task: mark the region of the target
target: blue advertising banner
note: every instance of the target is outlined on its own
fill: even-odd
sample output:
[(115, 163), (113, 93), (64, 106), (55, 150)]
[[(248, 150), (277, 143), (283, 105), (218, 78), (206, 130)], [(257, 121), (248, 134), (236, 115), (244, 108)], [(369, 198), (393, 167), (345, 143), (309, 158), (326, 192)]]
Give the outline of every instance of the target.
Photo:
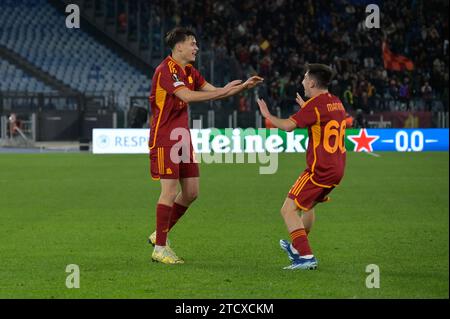
[[(257, 129), (253, 128), (241, 129), (209, 129), (191, 129), (192, 143), (196, 153), (259, 153), (263, 152), (274, 153), (299, 153), (306, 152), (308, 145), (308, 131), (304, 129), (297, 129), (291, 132), (274, 129)], [(346, 129), (345, 134), (345, 147), (347, 151), (364, 152), (390, 151), (399, 152), (449, 151), (449, 129), (363, 129)], [(93, 129), (93, 152), (100, 154), (149, 154), (148, 143), (149, 129)], [(335, 129), (327, 131), (324, 137), (339, 136), (339, 132)], [(333, 142), (328, 141), (334, 146)]]
[[(449, 151), (449, 129), (349, 129), (346, 133), (346, 137), (351, 143), (346, 143), (347, 150), (357, 151), (365, 151), (369, 152), (376, 151), (418, 152), (427, 151)], [(353, 149), (351, 146), (353, 143)]]

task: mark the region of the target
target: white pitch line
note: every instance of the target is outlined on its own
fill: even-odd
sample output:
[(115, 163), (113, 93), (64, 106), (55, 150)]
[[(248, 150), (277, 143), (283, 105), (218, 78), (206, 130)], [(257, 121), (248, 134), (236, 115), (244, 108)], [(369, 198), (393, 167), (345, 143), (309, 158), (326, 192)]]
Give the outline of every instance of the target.
[(362, 152), (372, 156), (377, 157), (381, 157), (381, 155), (373, 152)]

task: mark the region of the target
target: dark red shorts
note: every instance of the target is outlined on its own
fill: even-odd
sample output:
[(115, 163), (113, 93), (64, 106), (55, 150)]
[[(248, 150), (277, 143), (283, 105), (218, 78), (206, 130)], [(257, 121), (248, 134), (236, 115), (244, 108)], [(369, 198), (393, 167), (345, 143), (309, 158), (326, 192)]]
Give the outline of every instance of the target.
[(307, 211), (311, 209), (318, 203), (325, 202), (329, 200), (328, 194), (335, 188), (332, 186), (328, 188), (317, 185), (311, 178), (311, 174), (309, 171), (305, 170), (300, 176), (294, 184), (288, 193), (288, 197), (295, 201), (296, 205), (303, 211)]
[(164, 146), (156, 146), (150, 150), (150, 169), (152, 178), (156, 180), (163, 179), (176, 179), (194, 177), (199, 177), (199, 167), (197, 162), (195, 159), (195, 155), (191, 144), (190, 147)]

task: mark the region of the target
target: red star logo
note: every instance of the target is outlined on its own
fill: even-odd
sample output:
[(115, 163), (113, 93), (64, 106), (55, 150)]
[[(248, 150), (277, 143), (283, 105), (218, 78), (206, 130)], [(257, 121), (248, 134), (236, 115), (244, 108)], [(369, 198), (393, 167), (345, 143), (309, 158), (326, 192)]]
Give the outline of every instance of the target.
[(379, 136), (370, 136), (367, 134), (367, 130), (363, 128), (363, 129), (360, 130), (359, 135), (349, 136), (348, 135), (348, 139), (352, 141), (355, 145), (355, 147), (354, 151), (359, 152), (365, 151), (368, 152), (372, 152), (373, 150), (372, 145), (378, 138), (379, 140)]

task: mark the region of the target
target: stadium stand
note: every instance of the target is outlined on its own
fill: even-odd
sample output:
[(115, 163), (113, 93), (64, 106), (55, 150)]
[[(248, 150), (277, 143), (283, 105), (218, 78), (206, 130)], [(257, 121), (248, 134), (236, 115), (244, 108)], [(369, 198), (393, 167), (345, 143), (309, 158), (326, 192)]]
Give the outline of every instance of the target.
[(56, 91), (54, 89), (46, 85), (40, 81), (29, 75), (25, 73), (20, 69), (6, 61), (7, 60), (0, 59), (0, 91), (20, 91), (28, 93), (53, 93)]
[(147, 95), (150, 87), (150, 78), (128, 64), (114, 52), (97, 42), (93, 37), (78, 29), (71, 29), (64, 28), (66, 16), (44, 0), (19, 0), (17, 1), (0, 1), (0, 43), (40, 68), (79, 92), (101, 94), (112, 91), (116, 93), (117, 103), (120, 108), (125, 109), (128, 105), (130, 96)]
[[(330, 88), (333, 93), (339, 96), (354, 119), (354, 125), (376, 127), (417, 125), (396, 118), (409, 118), (408, 112), (422, 113), (413, 115), (425, 119), (424, 127), (448, 127), (448, 81), (448, 0), (383, 1), (377, 0), (313, 0), (239, 1), (202, 0), (198, 1), (172, 0), (1, 0), (0, 5), (0, 58), (3, 48), (62, 84), (54, 83), (44, 77), (32, 77), (37, 75), (10, 58), (3, 59), (2, 70), (24, 74), (4, 76), (0, 89), (0, 114), (19, 105), (29, 110), (24, 104), (40, 105), (39, 109), (74, 110), (95, 114), (100, 110), (119, 111), (119, 123), (132, 123), (132, 108), (147, 109), (152, 70), (169, 52), (163, 41), (165, 33), (175, 26), (191, 26), (197, 34), (200, 51), (195, 65), (209, 82), (219, 87), (234, 79), (244, 79), (253, 74), (259, 74), (265, 78), (264, 84), (253, 91), (225, 100), (189, 105), (190, 119), (200, 119), (218, 127), (248, 127), (259, 126), (256, 97), (265, 98), (275, 114), (285, 117), (296, 111), (295, 92), (302, 92), (301, 82), (306, 62), (328, 63), (337, 73)], [(383, 43), (387, 44), (393, 53), (411, 59), (414, 69), (397, 71), (384, 64)], [(82, 21), (81, 29), (68, 29), (64, 27), (67, 14), (64, 9), (69, 2), (80, 6)], [(368, 29), (364, 26), (366, 6), (370, 3), (379, 4), (381, 13), (381, 29)], [(59, 91), (58, 95), (50, 98), (34, 97), (32, 104), (18, 95), (6, 93), (12, 91), (46, 94), (48, 90)], [(17, 80), (25, 75), (29, 80)]]
[[(77, 0), (81, 7), (94, 10), (93, 18), (114, 25), (118, 33), (125, 32), (130, 43), (132, 39), (151, 40), (151, 47), (159, 46), (153, 53), (151, 63), (155, 65), (155, 53), (168, 52), (159, 48), (161, 35), (176, 25), (191, 26), (198, 35), (201, 52), (210, 51), (214, 61), (212, 73), (200, 60), (199, 67), (216, 84), (221, 85), (234, 78), (242, 78), (257, 73), (265, 77), (265, 85), (258, 89), (258, 94), (263, 97), (275, 108), (279, 108), (287, 114), (295, 107), (295, 91), (302, 91), (300, 84), (303, 73), (303, 65), (307, 62), (319, 62), (331, 64), (337, 73), (330, 90), (342, 98), (348, 110), (352, 112), (359, 110), (365, 114), (377, 112), (408, 111), (448, 111), (448, 1), (440, 0), (390, 1), (364, 0), (328, 1), (303, 1), (289, 0), (267, 1), (250, 0), (245, 2), (237, 0), (224, 1), (212, 0), (193, 1), (171, 0), (146, 2), (137, 0), (129, 1)], [(410, 58), (414, 64), (414, 70), (394, 71), (384, 66), (382, 44), (385, 39), (392, 52)], [(379, 4), (381, 15), (382, 27), (378, 29), (367, 29), (364, 24), (367, 4)], [(235, 109), (242, 112), (255, 111), (254, 97), (248, 96), (235, 103)], [(155, 19), (159, 27), (154, 26)]]
[[(409, 110), (448, 110), (448, 48), (448, 1), (436, 0), (426, 1), (370, 1), (358, 0), (336, 1), (311, 1), (281, 0), (277, 1), (239, 0), (223, 1), (207, 0), (194, 2), (174, 0), (167, 0), (160, 6), (161, 20), (166, 22), (168, 28), (177, 25), (192, 25), (203, 42), (209, 42), (216, 52), (223, 52), (237, 59), (244, 72), (248, 74), (257, 73), (265, 77), (267, 86), (259, 91), (274, 105), (285, 107), (294, 103), (293, 98), (303, 73), (304, 62), (319, 62), (331, 64), (338, 73), (332, 84), (332, 91), (343, 98), (349, 110), (361, 109), (365, 112)], [(413, 60), (416, 68), (412, 71), (395, 72), (384, 68), (381, 48), (384, 37), (390, 43), (392, 51), (407, 56)], [(383, 28), (370, 30), (364, 27), (365, 8), (368, 3), (379, 3)]]

